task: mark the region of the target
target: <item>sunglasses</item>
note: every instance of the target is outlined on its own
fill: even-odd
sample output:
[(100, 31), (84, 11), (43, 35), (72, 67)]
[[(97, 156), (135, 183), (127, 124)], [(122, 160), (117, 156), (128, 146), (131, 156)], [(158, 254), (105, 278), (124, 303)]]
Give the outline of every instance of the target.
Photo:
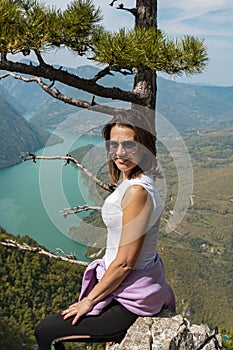
[(134, 141), (124, 141), (120, 143), (119, 143), (116, 141), (109, 141), (109, 153), (111, 154), (116, 153), (119, 147), (120, 144), (124, 150), (127, 154), (133, 154), (137, 152), (138, 148), (138, 143)]

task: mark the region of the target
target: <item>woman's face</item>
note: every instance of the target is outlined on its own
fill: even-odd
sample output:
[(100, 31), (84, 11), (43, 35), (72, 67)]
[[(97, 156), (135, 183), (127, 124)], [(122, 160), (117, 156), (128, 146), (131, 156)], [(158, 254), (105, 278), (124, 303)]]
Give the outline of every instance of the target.
[(137, 165), (138, 165), (141, 160), (144, 153), (140, 144), (138, 144), (135, 140), (136, 133), (130, 128), (126, 126), (122, 125), (116, 125), (112, 127), (110, 134), (109, 151), (111, 158), (114, 162), (119, 170), (123, 173), (123, 179), (128, 178), (131, 170)]

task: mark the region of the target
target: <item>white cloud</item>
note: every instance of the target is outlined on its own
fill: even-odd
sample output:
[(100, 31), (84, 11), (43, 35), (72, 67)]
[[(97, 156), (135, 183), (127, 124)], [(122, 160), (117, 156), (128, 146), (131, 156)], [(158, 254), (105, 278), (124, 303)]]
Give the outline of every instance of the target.
[(190, 11), (204, 11), (202, 10), (210, 11), (216, 9), (228, 8), (233, 7), (233, 5), (232, 0), (197, 0), (193, 1), (181, 0), (177, 0), (174, 4), (174, 0), (158, 0), (158, 7), (161, 8), (170, 8), (175, 7), (181, 10)]

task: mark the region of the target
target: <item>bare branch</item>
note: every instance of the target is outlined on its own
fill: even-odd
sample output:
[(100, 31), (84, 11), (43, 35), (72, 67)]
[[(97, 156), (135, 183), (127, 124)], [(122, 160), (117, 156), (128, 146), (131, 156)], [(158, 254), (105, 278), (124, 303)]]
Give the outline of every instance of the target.
[[(122, 10), (125, 10), (131, 13), (135, 16), (137, 15), (137, 9), (135, 8), (130, 8), (132, 9), (126, 8), (125, 8), (123, 3), (122, 3), (118, 5), (119, 6), (115, 8)], [(115, 5), (113, 4), (119, 0), (112, 0), (112, 2), (108, 5), (112, 6)]]
[(22, 161), (26, 161), (31, 160), (35, 163), (38, 158), (38, 160), (42, 159), (43, 160), (65, 160), (64, 166), (70, 163), (71, 163), (75, 165), (75, 167), (81, 170), (98, 185), (104, 189), (110, 192), (113, 192), (114, 188), (111, 184), (106, 185), (87, 169), (81, 164), (78, 161), (78, 160), (68, 154), (65, 156), (39, 156), (34, 154), (30, 152), (25, 152), (21, 154)]
[(55, 98), (65, 103), (73, 105), (77, 107), (83, 108), (90, 109), (93, 111), (102, 113), (110, 115), (115, 115), (117, 111), (121, 111), (124, 109), (110, 107), (105, 105), (95, 104), (95, 99), (94, 95), (90, 103), (86, 101), (68, 97), (69, 96), (63, 95), (55, 86), (54, 89), (56, 90), (52, 90), (53, 85), (54, 87), (55, 81), (53, 81), (48, 85), (43, 82), (41, 78), (37, 77), (26, 78), (20, 75), (12, 73), (7, 73), (1, 76), (0, 75), (0, 80), (9, 77), (9, 76), (14, 78), (15, 79), (21, 80), (27, 83), (35, 82), (47, 93), (54, 98)]
[(110, 115), (113, 115), (114, 116), (117, 112), (122, 111), (126, 111), (126, 109), (120, 108), (116, 108), (110, 107), (106, 105), (101, 105), (95, 104), (89, 108), (91, 110), (95, 112), (98, 112)]
[(90, 108), (93, 104), (93, 102), (89, 102), (68, 97), (69, 96), (64, 95), (56, 88), (54, 88), (55, 90), (50, 89), (54, 86), (54, 81), (49, 85), (43, 82), (41, 78), (37, 77), (33, 77), (27, 78), (23, 77), (23, 76), (12, 73), (8, 73), (1, 76), (0, 75), (0, 80), (9, 76), (27, 83), (35, 82), (47, 93), (54, 98), (62, 101), (65, 103), (76, 106), (76, 107), (85, 108)]
[(35, 53), (38, 60), (41, 66), (42, 65), (46, 65), (46, 64), (42, 57), (40, 52), (38, 51), (40, 50), (34, 50)]
[(126, 8), (125, 9), (124, 4), (120, 4), (117, 8), (118, 9), (127, 11), (131, 13), (135, 16), (137, 15), (137, 9), (135, 8)]
[(93, 79), (92, 77), (92, 81), (95, 82), (107, 75), (114, 75), (110, 72), (110, 68), (108, 65), (107, 67), (97, 73)]
[(68, 208), (65, 208), (61, 213), (65, 218), (69, 215), (76, 214), (84, 211), (93, 210), (101, 210), (101, 207), (95, 206), (89, 206), (88, 204), (84, 204), (86, 205), (72, 207)]
[(117, 72), (121, 74), (126, 76), (127, 75), (132, 75), (133, 73), (133, 71), (128, 70), (117, 69), (117, 67), (113, 66), (111, 67), (109, 66), (107, 67), (99, 72), (98, 72), (94, 78), (92, 78), (92, 81), (95, 82), (107, 75), (114, 75), (111, 71)]
[(109, 5), (109, 6), (113, 6), (114, 4), (117, 0), (112, 0), (112, 1)]
[(30, 75), (47, 79), (51, 81), (58, 81), (66, 85), (77, 89), (82, 90), (94, 95), (103, 97), (108, 98), (114, 100), (119, 100), (133, 103), (141, 105), (147, 105), (147, 99), (143, 96), (136, 92), (128, 91), (123, 90), (117, 87), (106, 87), (98, 84), (91, 79), (85, 79), (78, 76), (67, 71), (62, 70), (46, 64), (44, 65), (34, 66), (36, 65), (22, 63), (1, 59), (0, 64), (0, 69), (11, 72), (15, 72)]
[(71, 258), (57, 255), (47, 251), (39, 247), (33, 247), (26, 244), (27, 243), (20, 244), (15, 241), (10, 239), (6, 239), (5, 241), (0, 241), (0, 244), (4, 246), (16, 248), (23, 250), (29, 251), (33, 253), (36, 253), (44, 255), (54, 259), (60, 260), (71, 263), (78, 264), (76, 265), (88, 266), (88, 264), (89, 263), (77, 260), (76, 259), (76, 258), (72, 256)]

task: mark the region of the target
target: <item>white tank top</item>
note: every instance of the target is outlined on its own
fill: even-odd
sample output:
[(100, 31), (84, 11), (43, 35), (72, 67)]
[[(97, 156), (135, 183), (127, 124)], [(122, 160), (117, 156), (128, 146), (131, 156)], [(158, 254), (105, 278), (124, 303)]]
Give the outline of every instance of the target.
[(133, 179), (127, 179), (122, 182), (112, 194), (107, 197), (102, 208), (102, 217), (107, 229), (107, 238), (105, 258), (106, 269), (115, 258), (117, 253), (122, 229), (122, 208), (121, 203), (126, 190), (133, 185), (141, 185), (150, 195), (153, 202), (153, 208), (147, 228), (144, 242), (140, 253), (135, 265), (134, 270), (143, 269), (155, 260), (156, 252), (156, 246), (160, 219), (163, 207), (161, 199), (152, 176), (142, 174), (139, 178)]

